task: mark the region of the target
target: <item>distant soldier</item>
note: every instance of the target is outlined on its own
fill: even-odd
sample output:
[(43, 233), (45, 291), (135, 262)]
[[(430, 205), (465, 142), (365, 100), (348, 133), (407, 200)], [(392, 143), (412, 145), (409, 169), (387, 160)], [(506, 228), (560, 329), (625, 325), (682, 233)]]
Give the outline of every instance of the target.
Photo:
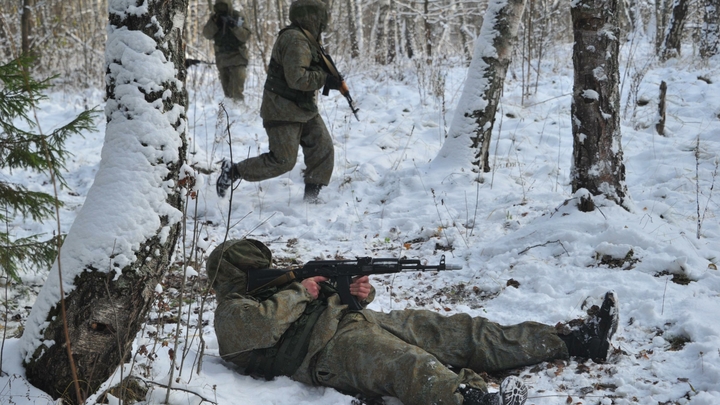
[(320, 188), (329, 184), (334, 166), (334, 148), (332, 139), (318, 111), (315, 94), (322, 88), (338, 90), (341, 84), (335, 77), (323, 70), (320, 45), (320, 37), (328, 22), (326, 5), (321, 0), (297, 0), (290, 5), (289, 16), (291, 25), (281, 30), (273, 48), (264, 89), (261, 110), (261, 117), (269, 139), (269, 152), (245, 160), (233, 165), (224, 159), (216, 185), (217, 194), (222, 198), (234, 180), (259, 181), (276, 177), (293, 169), (296, 164), (299, 148), (302, 147), (306, 168), (304, 172), (304, 201), (317, 204)]
[(214, 41), (214, 48), (219, 77), (225, 97), (240, 101), (244, 100), (244, 84), (246, 77), (246, 71), (249, 58), (246, 44), (251, 34), (245, 15), (240, 11), (233, 9), (232, 0), (216, 0), (213, 13), (203, 29), (203, 36)]

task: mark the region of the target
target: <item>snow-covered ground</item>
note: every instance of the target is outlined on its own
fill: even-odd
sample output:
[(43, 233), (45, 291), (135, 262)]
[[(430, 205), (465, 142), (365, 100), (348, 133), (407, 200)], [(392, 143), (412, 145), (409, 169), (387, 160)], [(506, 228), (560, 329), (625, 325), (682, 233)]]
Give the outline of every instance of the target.
[[(623, 58), (623, 146), (632, 211), (606, 203), (590, 214), (576, 211), (569, 181), (572, 147), (570, 116), (572, 65), (569, 46), (555, 51), (545, 62), (536, 92), (521, 102), (520, 72), (511, 66), (492, 138), (490, 160), (493, 171), (478, 176), (466, 165), (430, 169), (429, 163), (440, 150), (463, 86), (466, 69), (458, 65), (438, 68), (444, 83), (441, 97), (432, 96), (428, 71), (341, 65), (361, 113), (357, 122), (340, 94), (320, 98), (321, 112), (335, 140), (336, 160), (332, 183), (321, 192), (324, 205), (303, 204), (302, 158), (290, 173), (259, 183), (240, 182), (230, 202), (215, 195), (215, 175), (198, 175), (198, 197), (189, 204), (187, 247), (196, 231), (201, 257), (223, 240), (230, 209), (230, 238), (249, 236), (267, 243), (278, 259), (303, 261), (361, 256), (418, 258), (435, 265), (442, 255), (463, 270), (373, 277), (378, 296), (369, 308), (380, 311), (407, 308), (424, 308), (448, 314), (463, 312), (508, 324), (529, 320), (552, 324), (584, 315), (583, 305), (595, 303), (608, 289), (619, 295), (621, 323), (608, 364), (570, 362), (545, 364), (517, 371), (530, 387), (529, 404), (673, 404), (718, 405), (720, 401), (720, 220), (718, 164), (720, 157), (720, 70), (716, 62), (705, 66), (689, 57), (637, 72), (627, 66), (646, 66), (637, 48), (633, 65)], [(349, 405), (353, 399), (331, 389), (305, 386), (283, 377), (267, 382), (240, 375), (220, 359), (212, 326), (212, 299), (205, 304), (204, 326), (198, 331), (195, 305), (183, 308), (180, 345), (182, 368), (173, 374), (172, 404), (198, 404), (204, 399), (218, 404)], [(218, 160), (229, 155), (219, 88), (213, 67), (196, 66), (189, 78), (189, 160), (198, 168), (215, 169)], [(24, 287), (10, 285), (2, 289), (9, 320), (3, 349), (0, 404), (48, 404), (53, 399), (26, 383), (19, 353), (18, 326), (23, 324), (46, 273), (24, 275)], [(69, 161), (60, 224), (67, 233), (92, 184), (99, 163), (105, 128), (103, 118), (98, 120), (98, 132), (71, 139), (68, 146), (75, 156)], [(151, 321), (136, 338), (133, 373), (153, 382), (145, 403), (164, 402), (175, 326)], [(258, 113), (264, 75), (256, 65), (247, 82), (246, 106), (224, 101), (231, 127), (233, 159), (237, 160), (267, 151), (267, 139)], [(103, 94), (51, 94), (38, 113), (46, 128), (65, 123), (81, 110), (86, 98), (100, 105)], [(659, 83), (667, 81), (667, 137), (654, 134)], [(44, 175), (2, 171), (0, 176), (38, 190), (52, 191)], [(53, 231), (57, 224), (18, 221), (10, 225), (17, 235)], [(194, 261), (188, 277), (201, 280), (205, 270)], [(201, 370), (197, 373), (200, 332), (206, 343)], [(169, 281), (163, 293), (175, 292)], [(386, 397), (387, 405), (399, 402)]]

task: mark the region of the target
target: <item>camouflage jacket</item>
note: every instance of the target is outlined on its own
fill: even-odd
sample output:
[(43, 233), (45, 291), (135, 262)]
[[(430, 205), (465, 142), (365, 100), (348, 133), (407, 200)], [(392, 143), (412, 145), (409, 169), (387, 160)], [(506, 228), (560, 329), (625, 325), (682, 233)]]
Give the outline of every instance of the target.
[[(287, 85), (292, 89), (306, 92), (311, 91), (316, 93), (313, 102), (317, 104), (317, 91), (324, 86), (327, 74), (319, 67), (320, 57), (320, 52), (299, 29), (284, 29), (277, 38), (272, 51), (272, 58), (282, 67)], [(264, 121), (277, 121), (306, 122), (318, 115), (317, 111), (310, 111), (299, 106), (295, 102), (270, 91), (264, 89), (261, 110), (261, 116)]]
[[(223, 295), (218, 295), (218, 305), (215, 312), (215, 328), (220, 354), (224, 360), (232, 362), (244, 370), (248, 366), (252, 350), (272, 347), (277, 343), (285, 331), (302, 315), (305, 307), (314, 299), (299, 282), (293, 282), (263, 301), (248, 295), (244, 291), (236, 290)], [(347, 311), (347, 306), (341, 303), (338, 295), (334, 294), (327, 299), (328, 306), (320, 315), (313, 328), (307, 353), (297, 371), (290, 378), (308, 384), (314, 384), (310, 369), (313, 357), (321, 350), (334, 335), (343, 316)], [(365, 307), (374, 298), (374, 289), (370, 296), (362, 303)]]

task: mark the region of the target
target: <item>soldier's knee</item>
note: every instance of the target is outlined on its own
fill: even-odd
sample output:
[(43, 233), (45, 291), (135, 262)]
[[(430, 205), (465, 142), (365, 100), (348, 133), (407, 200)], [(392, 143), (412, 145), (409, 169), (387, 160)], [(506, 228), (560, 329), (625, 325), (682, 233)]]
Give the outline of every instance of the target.
[(278, 156), (272, 153), (271, 154), (271, 159), (272, 165), (274, 169), (277, 173), (277, 175), (283, 174), (293, 169), (297, 161), (297, 157), (292, 158), (290, 157), (286, 157)]

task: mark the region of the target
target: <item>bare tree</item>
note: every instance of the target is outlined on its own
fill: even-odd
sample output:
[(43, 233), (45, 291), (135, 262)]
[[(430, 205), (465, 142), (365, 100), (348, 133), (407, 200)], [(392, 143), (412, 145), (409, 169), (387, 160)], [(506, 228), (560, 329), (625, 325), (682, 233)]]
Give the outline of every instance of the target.
[(346, 0), (347, 11), (348, 27), (350, 42), (351, 56), (353, 58), (358, 58), (360, 55), (360, 40), (362, 33), (358, 28), (359, 23), (358, 20), (357, 5), (356, 0)]
[(21, 46), (23, 55), (30, 55), (32, 34), (33, 28), (33, 19), (32, 21), (33, 9), (34, 4), (33, 0), (23, 0), (23, 7), (21, 17)]
[(433, 47), (433, 36), (432, 25), (430, 21), (430, 0), (423, 0), (423, 22), (425, 33), (425, 56), (428, 63), (430, 63), (432, 57)]
[(23, 353), (28, 381), (56, 398), (63, 397), (70, 403), (82, 403), (85, 397), (96, 390), (129, 356), (133, 341), (151, 306), (155, 288), (167, 269), (179, 235), (182, 206), (180, 171), (184, 163), (187, 95), (182, 84), (185, 80), (184, 49), (181, 32), (188, 0), (147, 0), (145, 9), (136, 8), (133, 2), (110, 0), (106, 66), (107, 120), (105, 143), (96, 179), (63, 244), (62, 249), (34, 305), (23, 336)]
[(682, 36), (686, 18), (688, 13), (688, 0), (675, 0), (672, 9), (672, 14), (665, 32), (664, 38), (660, 48), (660, 58), (664, 61), (680, 55)]
[(459, 32), (463, 53), (465, 60), (469, 63), (472, 59), (472, 55), (470, 47), (470, 43), (471, 39), (467, 29), (467, 25), (465, 17), (465, 9), (463, 3), (459, 1), (454, 0), (453, 5), (453, 10), (457, 9), (459, 18), (458, 25), (459, 23)]
[(374, 55), (374, 59), (377, 64), (386, 64), (387, 62), (386, 58), (387, 54), (386, 45), (387, 45), (386, 38), (386, 18), (388, 14), (389, 5), (383, 0), (378, 6), (375, 12), (375, 19), (372, 32), (373, 32)]
[(655, 46), (656, 54), (660, 56), (660, 53), (665, 36), (666, 29), (668, 21), (668, 14), (667, 10), (669, 9), (668, 5), (671, 0), (655, 0)]
[[(619, 82), (619, 73), (618, 0), (579, 0), (573, 4), (571, 11), (575, 41), (573, 49), (574, 81), (572, 106), (573, 164), (571, 176), (573, 192), (586, 188), (592, 196), (603, 195), (608, 199), (622, 205), (627, 195), (621, 140), (619, 109), (620, 105)], [(595, 206), (592, 198), (583, 198), (579, 205), (582, 211), (593, 211)]]
[(525, 0), (491, 0), (488, 5), (479, 37), (476, 39), (473, 59), (468, 70), (468, 76), (448, 136), (436, 160), (448, 158), (462, 162), (464, 157), (458, 160), (457, 151), (462, 154), (470, 153), (470, 163), (474, 171), (491, 171), (488, 160), (490, 140), (496, 112), (514, 45), (517, 38), (518, 29), (525, 5)]
[(720, 46), (720, 0), (704, 0), (704, 10), (700, 50), (700, 55), (706, 59), (718, 54)]

